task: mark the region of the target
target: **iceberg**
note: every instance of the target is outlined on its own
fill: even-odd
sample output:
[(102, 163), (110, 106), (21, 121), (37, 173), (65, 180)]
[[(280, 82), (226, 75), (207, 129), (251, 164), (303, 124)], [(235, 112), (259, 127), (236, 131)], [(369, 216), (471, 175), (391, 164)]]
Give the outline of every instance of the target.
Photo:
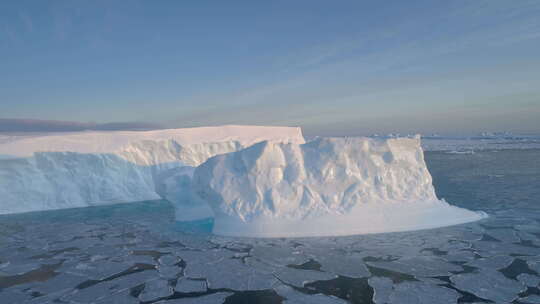
[(235, 126), (208, 127), (149, 131), (84, 132), (47, 134), (26, 136), (4, 136), (0, 142), (0, 214), (67, 208), (158, 199), (164, 198), (176, 205), (176, 211), (178, 219), (196, 219), (213, 216), (211, 209), (203, 202), (191, 193), (191, 177), (195, 167), (215, 155), (239, 150), (264, 140), (303, 143), (304, 141), (300, 128), (291, 127)]
[(436, 196), (430, 174), (425, 164), (419, 136), (411, 138), (372, 139), (368, 138), (319, 138), (307, 143), (284, 143), (265, 141), (241, 150), (212, 157), (195, 169), (192, 181), (193, 191), (213, 209), (215, 215), (213, 232), (218, 235), (248, 237), (289, 237), (330, 236), (415, 230), (440, 227), (475, 221), (486, 217), (486, 213), (470, 211), (450, 205)]
[(487, 215), (452, 206), (437, 197), (424, 158), (419, 137), (378, 139), (368, 138), (318, 138), (306, 143), (299, 127), (233, 126), (208, 127), (149, 131), (81, 132), (1, 137), (0, 145), (0, 214), (78, 207), (149, 200), (165, 199), (173, 203), (178, 221), (188, 221), (214, 217), (214, 234), (247, 237), (284, 237), (329, 236), (425, 229), (464, 223), (481, 219)]

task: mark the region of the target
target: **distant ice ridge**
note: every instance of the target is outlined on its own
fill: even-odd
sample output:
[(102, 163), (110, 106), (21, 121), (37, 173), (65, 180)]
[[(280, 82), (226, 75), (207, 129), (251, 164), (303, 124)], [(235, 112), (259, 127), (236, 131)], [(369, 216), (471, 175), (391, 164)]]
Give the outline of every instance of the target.
[(194, 168), (214, 155), (235, 151), (264, 140), (304, 143), (300, 128), (287, 127), (236, 126), (211, 127), (135, 132), (83, 132), (4, 137), (0, 145), (0, 214), (76, 207), (167, 198), (176, 205), (177, 217), (182, 220), (202, 218), (212, 216), (212, 212), (206, 204), (192, 195), (190, 183)]
[(426, 167), (420, 145), (420, 137), (392, 139), (349, 138), (320, 138), (304, 144), (292, 143), (261, 142), (243, 150), (214, 156), (195, 169), (192, 187), (199, 197), (208, 202), (215, 214), (214, 233), (222, 235), (252, 237), (284, 237), (329, 236), (426, 229), (475, 221), (485, 217), (485, 213), (475, 212), (449, 205), (436, 197), (430, 174)]
[[(424, 151), (445, 151), (455, 153), (478, 151), (492, 151), (514, 149), (540, 149), (540, 134), (512, 134), (508, 132), (484, 132), (476, 135), (448, 136), (443, 136), (436, 134), (422, 136), (422, 147)], [(374, 134), (369, 137), (380, 138), (412, 137), (412, 135), (389, 134), (381, 136), (382, 135)]]

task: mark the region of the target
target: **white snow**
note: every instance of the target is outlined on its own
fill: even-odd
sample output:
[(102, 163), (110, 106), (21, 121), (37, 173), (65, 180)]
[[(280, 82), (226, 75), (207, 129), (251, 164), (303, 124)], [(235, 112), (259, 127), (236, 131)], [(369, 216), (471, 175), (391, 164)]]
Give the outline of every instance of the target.
[(193, 180), (194, 191), (211, 206), (215, 214), (214, 233), (222, 235), (253, 237), (283, 237), (328, 236), (424, 229), (458, 224), (478, 220), (486, 216), (483, 212), (475, 212), (452, 206), (436, 197), (431, 178), (424, 161), (419, 137), (394, 139), (347, 138), (322, 138), (304, 144), (292, 143), (262, 142), (242, 150), (213, 157), (195, 169)]
[(281, 141), (286, 138), (292, 141), (304, 142), (300, 128), (296, 127), (251, 126), (231, 125), (220, 126), (174, 129), (147, 131), (95, 131), (55, 133), (49, 133), (26, 136), (5, 136), (0, 139), (0, 152), (5, 158), (9, 155), (13, 157), (30, 157), (36, 152), (65, 152), (92, 153), (113, 153), (132, 143), (146, 140), (155, 141), (174, 141), (180, 145), (236, 141), (247, 147), (262, 140), (274, 140)]
[(176, 204), (178, 218), (196, 219), (212, 216), (211, 211), (204, 203), (197, 200), (190, 194), (190, 185), (193, 168), (212, 156), (238, 150), (264, 140), (304, 143), (300, 128), (292, 127), (231, 126), (211, 127), (135, 132), (80, 132), (76, 133), (5, 137), (0, 144), (0, 214), (67, 208), (165, 198)]

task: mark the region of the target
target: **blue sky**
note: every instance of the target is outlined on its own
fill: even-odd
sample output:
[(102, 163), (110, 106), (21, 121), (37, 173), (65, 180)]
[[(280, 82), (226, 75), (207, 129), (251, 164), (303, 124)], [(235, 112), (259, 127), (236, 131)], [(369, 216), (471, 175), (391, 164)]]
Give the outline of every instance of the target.
[(171, 127), (230, 124), (300, 125), (310, 135), (357, 135), (378, 132), (436, 132), (448, 134), (487, 131), (540, 132), (540, 0), (406, 1), (200, 1), (0, 1), (0, 118), (17, 118), (105, 123), (131, 121), (153, 123)]

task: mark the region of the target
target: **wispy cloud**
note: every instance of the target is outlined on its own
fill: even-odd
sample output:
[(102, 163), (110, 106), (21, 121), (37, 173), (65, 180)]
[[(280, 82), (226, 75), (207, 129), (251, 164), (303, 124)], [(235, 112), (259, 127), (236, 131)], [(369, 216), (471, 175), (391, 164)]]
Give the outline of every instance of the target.
[(110, 131), (115, 130), (139, 130), (162, 129), (162, 126), (156, 124), (141, 122), (114, 122), (97, 124), (99, 123), (91, 123), (67, 121), (41, 120), (33, 119), (0, 119), (0, 132), (68, 132), (90, 130), (106, 130)]
[(15, 42), (17, 39), (17, 37), (15, 33), (12, 29), (5, 25), (2, 31), (4, 35), (3, 36), (8, 40), (11, 42)]
[(32, 19), (29, 15), (22, 11), (18, 14), (21, 21), (24, 25), (27, 32), (31, 32), (30, 33), (34, 31), (34, 27)]

